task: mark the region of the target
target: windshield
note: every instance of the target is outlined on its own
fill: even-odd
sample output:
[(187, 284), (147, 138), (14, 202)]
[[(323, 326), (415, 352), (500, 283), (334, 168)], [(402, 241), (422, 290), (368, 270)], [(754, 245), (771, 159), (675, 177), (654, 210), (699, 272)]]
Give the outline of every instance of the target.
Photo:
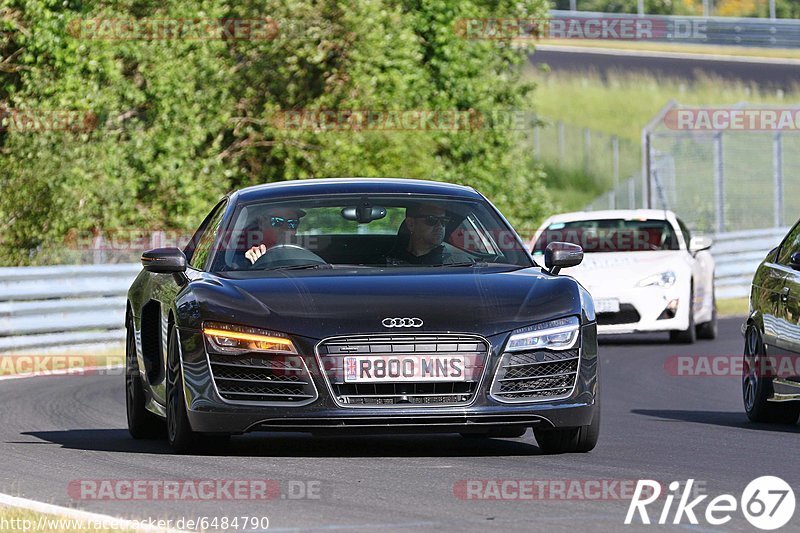
[(331, 198), (319, 198), (288, 201), (263, 201), (239, 205), (218, 242), (211, 270), (216, 272), (323, 269), (345, 266), (390, 268), (399, 267), (476, 267), (490, 265), (533, 266), (532, 261), (515, 234), (487, 203), (438, 196), (432, 197), (339, 195)]
[(677, 236), (669, 222), (664, 220), (644, 219), (598, 219), (553, 223), (539, 236), (534, 246), (534, 253), (543, 253), (549, 243), (559, 241), (580, 245), (586, 253), (599, 252), (630, 252), (672, 250), (680, 250)]

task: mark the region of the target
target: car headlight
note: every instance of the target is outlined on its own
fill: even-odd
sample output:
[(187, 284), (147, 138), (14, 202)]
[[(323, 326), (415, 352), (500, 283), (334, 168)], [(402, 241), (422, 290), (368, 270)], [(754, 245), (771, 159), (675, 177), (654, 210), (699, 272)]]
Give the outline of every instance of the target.
[(284, 354), (299, 354), (291, 339), (283, 334), (261, 329), (213, 322), (205, 322), (203, 326), (203, 333), (214, 351), (225, 354), (239, 354), (249, 352), (260, 352)]
[(512, 352), (536, 349), (565, 350), (573, 348), (579, 335), (580, 323), (578, 317), (568, 317), (518, 329), (513, 332), (505, 348), (505, 352)]
[(639, 281), (636, 285), (640, 287), (657, 286), (664, 288), (672, 287), (676, 281), (676, 274), (671, 271), (667, 271), (661, 273), (649, 276)]

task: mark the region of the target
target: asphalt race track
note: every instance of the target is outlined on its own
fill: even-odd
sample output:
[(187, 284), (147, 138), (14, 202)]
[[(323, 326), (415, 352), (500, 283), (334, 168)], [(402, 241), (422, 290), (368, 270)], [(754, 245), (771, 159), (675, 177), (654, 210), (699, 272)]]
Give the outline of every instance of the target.
[(541, 47), (530, 57), (533, 64), (547, 64), (554, 72), (572, 72), (582, 74), (592, 71), (596, 72), (603, 80), (611, 72), (646, 73), (660, 77), (675, 78), (690, 81), (695, 80), (699, 77), (714, 77), (729, 81), (737, 81), (756, 84), (764, 88), (790, 90), (795, 85), (800, 84), (800, 65), (795, 61), (783, 63), (771, 63), (717, 59), (713, 60), (687, 57), (659, 57), (654, 53), (644, 53), (640, 55), (628, 53), (602, 53), (596, 50), (583, 50), (567, 51), (556, 49), (559, 47)]
[[(497, 527), (520, 531), (677, 530), (680, 526), (622, 526), (629, 502), (620, 499), (529, 501), (464, 500), (453, 495), (459, 480), (634, 480), (646, 478), (668, 482), (695, 478), (710, 496), (699, 510), (714, 496), (728, 492), (738, 498), (749, 481), (764, 474), (779, 475), (794, 487), (800, 487), (800, 467), (797, 460), (800, 428), (750, 424), (743, 413), (739, 381), (737, 377), (681, 377), (668, 374), (664, 365), (671, 355), (725, 355), (742, 353), (741, 319), (721, 320), (719, 339), (688, 346), (666, 344), (666, 335), (628, 337), (605, 342), (601, 345), (603, 418), (600, 443), (592, 454), (541, 456), (530, 430), (523, 439), (466, 439), (452, 435), (357, 437), (312, 437), (300, 434), (265, 434), (234, 437), (225, 455), (172, 456), (165, 441), (135, 441), (127, 436), (122, 375), (41, 377), (0, 382), (0, 438), (3, 461), (0, 491), (6, 494), (133, 519), (241, 515), (270, 517), (270, 530), (434, 530), (479, 531)], [(319, 499), (176, 501), (81, 500), (69, 495), (71, 480), (129, 480), (268, 479), (280, 482), (282, 492), (290, 481), (319, 482)], [(738, 510), (722, 529), (748, 531), (753, 529)], [(703, 523), (695, 531), (721, 530)], [(661, 504), (649, 513), (657, 521)]]

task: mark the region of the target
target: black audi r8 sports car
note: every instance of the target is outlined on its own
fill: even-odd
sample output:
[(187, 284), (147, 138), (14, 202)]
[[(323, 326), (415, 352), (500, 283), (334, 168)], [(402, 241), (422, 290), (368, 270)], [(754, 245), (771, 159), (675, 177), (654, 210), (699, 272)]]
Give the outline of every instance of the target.
[(796, 424), (800, 415), (800, 222), (798, 222), (778, 247), (772, 250), (758, 268), (751, 287), (750, 314), (742, 329), (745, 339), (742, 387), (745, 410), (750, 420), (757, 422), (770, 422)]
[(468, 437), (519, 437), (531, 426), (541, 449), (549, 453), (590, 451), (597, 443), (600, 419), (595, 311), (589, 293), (572, 278), (558, 275), (560, 269), (579, 264), (584, 254), (579, 246), (552, 242), (544, 256), (545, 268), (536, 265), (520, 238), (493, 205), (473, 188), (428, 181), (393, 179), (337, 179), (292, 181), (247, 188), (226, 196), (213, 208), (185, 249), (163, 248), (142, 254), (143, 269), (128, 292), (126, 396), (129, 431), (136, 438), (156, 436), (165, 429), (173, 450), (184, 453), (197, 445), (223, 445), (231, 435), (254, 431), (355, 432), (452, 432)]

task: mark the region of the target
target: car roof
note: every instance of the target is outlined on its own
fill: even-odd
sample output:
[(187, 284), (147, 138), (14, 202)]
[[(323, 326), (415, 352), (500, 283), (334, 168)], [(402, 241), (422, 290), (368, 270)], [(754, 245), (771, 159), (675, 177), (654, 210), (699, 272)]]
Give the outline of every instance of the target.
[(484, 199), (479, 193), (471, 187), (441, 182), (425, 180), (394, 178), (338, 178), (320, 179), (313, 179), (292, 180), (253, 186), (242, 189), (234, 193), (238, 201), (245, 202), (256, 200), (302, 196), (314, 196), (330, 194), (384, 194), (439, 195), (454, 196), (472, 199)]
[(647, 219), (672, 221), (676, 218), (674, 212), (666, 210), (644, 209), (635, 209), (633, 210), (609, 210), (587, 211), (564, 213), (553, 216), (547, 219), (546, 224), (575, 221), (606, 219), (639, 219), (643, 218)]

